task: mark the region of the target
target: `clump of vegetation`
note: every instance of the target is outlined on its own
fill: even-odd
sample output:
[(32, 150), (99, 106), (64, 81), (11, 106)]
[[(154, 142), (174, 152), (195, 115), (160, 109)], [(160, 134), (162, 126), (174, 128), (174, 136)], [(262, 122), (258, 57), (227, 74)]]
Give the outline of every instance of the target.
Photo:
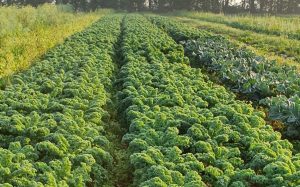
[(0, 7), (0, 36), (3, 37), (31, 31), (35, 30), (41, 27), (47, 27), (59, 25), (73, 20), (74, 16), (72, 7), (65, 5), (54, 6), (49, 4), (45, 4), (36, 8), (31, 6), (27, 6), (20, 8), (16, 6)]
[(191, 26), (196, 27), (202, 30), (207, 30), (213, 33), (222, 35), (229, 38), (233, 42), (237, 43), (239, 45), (244, 46), (250, 49), (256, 53), (263, 56), (281, 63), (282, 64), (290, 64), (298, 66), (300, 65), (300, 42), (296, 40), (290, 39), (283, 36), (279, 36), (269, 35), (261, 33), (256, 33), (251, 31), (247, 31), (231, 27), (224, 24), (210, 22), (197, 19), (190, 18), (184, 17), (177, 17), (177, 16), (173, 18)]
[(264, 114), (256, 110), (252, 106), (240, 101), (236, 100), (234, 94), (223, 87), (213, 84), (199, 69), (188, 67), (188, 61), (184, 55), (183, 48), (161, 30), (155, 27), (142, 17), (131, 15), (126, 17), (124, 24), (122, 52), (125, 64), (121, 68), (120, 72), (121, 78), (119, 82), (123, 87), (119, 95), (121, 101), (120, 109), (124, 114), (129, 125), (127, 134), (123, 138), (123, 142), (129, 143), (130, 159), (134, 169), (133, 186), (158, 186), (162, 187), (173, 186), (254, 186), (294, 186), (299, 185), (299, 155), (293, 156), (291, 142), (281, 139), (280, 133), (276, 132), (263, 120)]
[[(280, 120), (285, 123), (286, 127), (299, 132), (299, 102), (298, 95), (300, 88), (299, 80), (300, 75), (296, 68), (292, 66), (279, 66), (276, 62), (267, 60), (243, 48), (240, 48), (221, 36), (212, 34), (202, 30), (198, 30), (167, 18), (155, 16), (151, 16), (150, 19), (161, 28), (165, 29), (177, 42), (181, 42), (184, 46), (186, 55), (190, 57), (193, 66), (203, 68), (233, 91), (242, 97), (260, 104), (270, 109), (269, 117), (273, 120)], [(299, 133), (291, 133), (290, 129), (284, 134), (290, 138), (300, 138)], [(282, 98), (282, 95), (287, 96)]]
[(120, 31), (121, 16), (107, 16), (84, 31), (74, 35), (60, 45), (46, 53), (43, 58), (28, 70), (13, 76), (11, 85), (7, 86), (5, 90), (0, 90), (0, 176), (0, 186), (101, 186), (108, 181), (109, 173), (112, 169), (113, 159), (109, 151), (111, 144), (106, 135), (104, 119), (109, 116), (104, 107), (110, 100), (108, 90), (112, 83), (111, 76), (114, 70), (113, 57), (113, 47), (117, 41)]
[(108, 10), (104, 10), (96, 13), (75, 13), (72, 11), (72, 7), (66, 6), (58, 6), (46, 4), (36, 8), (29, 6), (20, 8), (16, 7), (0, 7), (0, 77), (8, 76), (17, 71), (25, 69), (32, 63), (34, 59), (45, 53), (48, 49), (56, 45), (72, 34), (81, 30), (95, 21), (108, 12)]

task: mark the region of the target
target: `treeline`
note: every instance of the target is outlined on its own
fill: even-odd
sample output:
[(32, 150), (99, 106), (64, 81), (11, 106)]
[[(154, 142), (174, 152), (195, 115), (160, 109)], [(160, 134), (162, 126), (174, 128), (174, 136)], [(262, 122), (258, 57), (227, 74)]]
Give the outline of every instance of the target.
[(94, 10), (98, 8), (109, 8), (125, 10), (130, 11), (157, 11), (161, 12), (165, 11), (184, 10), (191, 10), (204, 11), (218, 13), (222, 12), (227, 13), (258, 13), (281, 14), (300, 14), (300, 0), (0, 0), (3, 5), (10, 5), (14, 4), (21, 5), (28, 5), (37, 6), (44, 3), (71, 4), (76, 11), (89, 11)]

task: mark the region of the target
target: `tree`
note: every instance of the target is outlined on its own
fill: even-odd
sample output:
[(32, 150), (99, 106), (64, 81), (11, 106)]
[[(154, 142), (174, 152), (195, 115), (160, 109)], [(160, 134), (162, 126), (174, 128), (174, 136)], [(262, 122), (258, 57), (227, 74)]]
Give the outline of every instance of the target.
[(252, 12), (252, 14), (256, 12), (255, 5), (255, 0), (249, 0), (250, 12), (251, 14)]
[(158, 10), (161, 11), (166, 11), (166, 7), (167, 7), (168, 0), (159, 0), (158, 3)]
[(188, 0), (184, 1), (180, 0), (173, 0), (172, 3), (172, 8), (176, 10), (184, 9), (186, 10), (190, 10), (191, 8), (192, 0)]
[(265, 11), (265, 0), (259, 0), (260, 13), (264, 13)]
[[(300, 4), (299, 0), (240, 0), (238, 4), (231, 5), (232, 0), (56, 0), (56, 4), (65, 4), (69, 3), (73, 5), (74, 9), (77, 11), (93, 11), (99, 8), (104, 8), (121, 9), (131, 11), (140, 11), (147, 10), (164, 12), (162, 11), (185, 10), (194, 10), (217, 13), (221, 12), (228, 13), (244, 12), (257, 13), (288, 14), (300, 14)], [(0, 4), (9, 5), (15, 4), (22, 5), (28, 5), (37, 6), (44, 3), (50, 3), (55, 0), (0, 0)]]
[(299, 12), (300, 4), (298, 0), (289, 0), (288, 4), (287, 13), (292, 14), (298, 13), (298, 14), (300, 13), (296, 11), (298, 10)]
[(229, 4), (229, 0), (224, 0), (223, 12), (227, 13), (228, 12)]
[(210, 4), (211, 2), (211, 11), (215, 13), (220, 13), (221, 11), (221, 4), (219, 0), (211, 0)]
[(70, 2), (74, 8), (74, 9), (76, 12), (81, 11), (86, 11), (87, 9), (87, 1), (85, 0), (71, 0)]

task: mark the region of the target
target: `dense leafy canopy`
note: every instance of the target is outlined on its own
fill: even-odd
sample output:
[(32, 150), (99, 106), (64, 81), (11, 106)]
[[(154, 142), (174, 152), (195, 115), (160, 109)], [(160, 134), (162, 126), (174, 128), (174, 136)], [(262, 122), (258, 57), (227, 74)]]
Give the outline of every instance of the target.
[(114, 66), (111, 56), (114, 52), (114, 46), (120, 33), (121, 16), (108, 16), (84, 31), (75, 35), (68, 39), (61, 45), (46, 53), (42, 60), (25, 72), (14, 76), (11, 84), (4, 90), (0, 90), (0, 186), (84, 186), (88, 184), (99, 186), (107, 179), (107, 172), (112, 166), (112, 157), (107, 150), (110, 143), (106, 137), (101, 119), (107, 115), (106, 111), (102, 109), (108, 99), (108, 94), (106, 90), (111, 83), (110, 79)]
[(120, 111), (123, 111), (128, 124), (129, 131), (123, 138), (123, 142), (129, 143), (129, 150), (132, 154), (131, 161), (134, 167), (134, 185), (141, 186), (204, 186), (208, 185), (217, 186), (292, 186), (300, 183), (298, 178), (300, 169), (299, 156), (292, 156), (292, 145), (286, 140), (281, 140), (280, 133), (276, 132), (263, 120), (264, 114), (255, 110), (249, 105), (235, 99), (234, 94), (226, 91), (224, 87), (215, 85), (204, 76), (199, 69), (194, 69), (188, 66), (188, 62), (184, 56), (182, 47), (177, 45), (172, 39), (141, 16), (135, 15), (128, 15), (124, 21), (124, 31), (122, 52), (124, 57), (124, 64), (119, 72), (121, 76), (119, 83), (123, 88), (119, 95), (121, 102)]
[(239, 48), (221, 36), (212, 34), (204, 31), (195, 29), (163, 17), (155, 16), (150, 16), (150, 19), (161, 28), (167, 31), (176, 41), (180, 42), (184, 45), (186, 53), (192, 60), (193, 66), (201, 67), (205, 68), (208, 72), (214, 73), (222, 83), (226, 84), (231, 90), (253, 101), (260, 101), (260, 104), (269, 106), (270, 110), (270, 118), (276, 120), (282, 120), (287, 126), (286, 135), (293, 138), (300, 138), (300, 103), (298, 98), (300, 90), (300, 75), (294, 66), (277, 65), (275, 61), (269, 61), (243, 48)]
[[(109, 147), (113, 144), (109, 140), (105, 119), (110, 119), (111, 109), (106, 110), (114, 92), (118, 90), (117, 95), (119, 101), (115, 107), (127, 130), (121, 142), (127, 146), (134, 175), (133, 186), (165, 187), (170, 186), (200, 186), (250, 186), (293, 186), (300, 185), (300, 154), (292, 155), (293, 145), (287, 140), (282, 139), (280, 133), (273, 130), (264, 120), (264, 113), (256, 110), (250, 105), (236, 99), (234, 94), (223, 87), (215, 84), (198, 68), (191, 68), (189, 59), (185, 55), (183, 46), (175, 42), (172, 38), (141, 15), (129, 14), (124, 17), (120, 15), (107, 16), (86, 30), (71, 37), (63, 44), (46, 53), (43, 58), (28, 70), (13, 77), (10, 85), (0, 92), (0, 186), (104, 186), (115, 164), (115, 157), (121, 156), (112, 153)], [(207, 37), (207, 33), (194, 32), (185, 27), (169, 27), (174, 24), (166, 19), (152, 17), (153, 21), (168, 30), (181, 40), (196, 39), (200, 36)], [(237, 51), (233, 50), (228, 54), (226, 46), (218, 46), (217, 50), (225, 48), (223, 55), (237, 55)], [(207, 43), (208, 55), (216, 55)], [(300, 98), (294, 97), (293, 101), (298, 102)], [(287, 121), (295, 120), (288, 117)]]

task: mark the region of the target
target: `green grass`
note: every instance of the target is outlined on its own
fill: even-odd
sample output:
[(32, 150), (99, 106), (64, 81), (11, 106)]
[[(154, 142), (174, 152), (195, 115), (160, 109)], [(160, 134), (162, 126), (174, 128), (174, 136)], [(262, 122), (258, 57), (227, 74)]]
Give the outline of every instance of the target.
[(65, 38), (77, 32), (82, 30), (105, 14), (109, 13), (109, 10), (102, 10), (94, 13), (78, 14), (73, 13), (71, 8), (66, 6), (43, 5), (39, 7), (35, 8), (29, 6), (20, 8), (16, 7), (0, 7), (0, 78), (9, 76), (14, 73), (28, 68), (35, 59), (44, 54), (47, 50), (64, 41)]
[(283, 36), (291, 39), (295, 39), (300, 40), (300, 16), (285, 16), (287, 17), (279, 16), (256, 16), (245, 14), (247, 15), (231, 15), (217, 14), (198, 12), (189, 12), (181, 11), (174, 14), (184, 16), (210, 22), (216, 23), (220, 23), (234, 28), (238, 28), (244, 30), (248, 30), (259, 33), (263, 33), (271, 35)]

